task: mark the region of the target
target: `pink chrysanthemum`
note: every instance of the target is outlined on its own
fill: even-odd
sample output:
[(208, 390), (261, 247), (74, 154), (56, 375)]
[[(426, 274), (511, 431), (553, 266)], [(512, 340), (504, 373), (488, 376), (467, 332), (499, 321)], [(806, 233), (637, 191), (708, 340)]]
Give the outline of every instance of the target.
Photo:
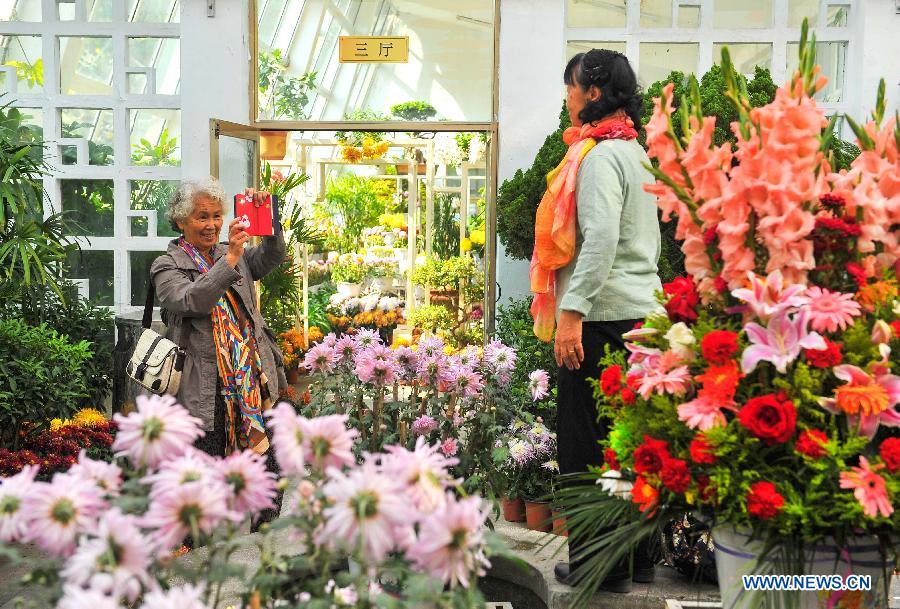
[(319, 343), (324, 344), (330, 347), (335, 347), (339, 340), (337, 336), (334, 332), (331, 332), (323, 338)]
[(86, 482), (95, 484), (103, 494), (111, 497), (118, 496), (120, 488), (123, 482), (122, 471), (118, 466), (110, 462), (88, 459), (86, 450), (82, 450), (79, 455), (78, 462), (69, 469), (68, 474), (80, 478)]
[(285, 476), (306, 474), (302, 431), (299, 424), (299, 419), (293, 407), (288, 402), (281, 402), (274, 408), (267, 411), (266, 415), (269, 419), (273, 435), (272, 443), (281, 472)]
[(422, 356), (419, 361), (418, 368), (418, 382), (424, 386), (437, 386), (449, 380), (449, 371), (446, 365), (446, 357), (441, 354), (431, 356)]
[(365, 349), (371, 346), (381, 344), (381, 339), (377, 330), (366, 328), (361, 329), (355, 334), (354, 338), (357, 344), (360, 348)]
[(147, 539), (140, 532), (135, 517), (123, 514), (115, 507), (103, 515), (99, 520), (96, 532), (90, 536), (82, 537), (75, 552), (68, 560), (61, 574), (68, 585), (102, 591), (118, 600), (124, 598), (133, 603), (141, 593), (142, 588), (151, 581), (147, 572), (150, 562)]
[(836, 292), (821, 288), (817, 286), (807, 288), (806, 295), (810, 301), (807, 308), (812, 329), (817, 332), (835, 332), (839, 330), (843, 331), (853, 323), (853, 318), (861, 315), (861, 307), (853, 298), (853, 294)]
[(358, 434), (357, 430), (347, 428), (348, 415), (329, 415), (310, 419), (300, 418), (299, 424), (303, 440), (304, 457), (306, 462), (320, 471), (325, 471), (330, 467), (339, 468), (346, 466), (352, 466), (355, 462), (353, 451), (353, 442)]
[(412, 430), (415, 435), (420, 436), (426, 436), (437, 429), (438, 425), (435, 419), (428, 415), (421, 415), (412, 423)]
[(495, 340), (488, 344), (484, 350), (484, 360), (487, 368), (493, 373), (498, 374), (511, 372), (515, 367), (517, 356), (516, 351), (500, 342)]
[(394, 353), (395, 360), (400, 369), (400, 374), (404, 380), (411, 380), (415, 378), (418, 365), (418, 354), (410, 348), (405, 346), (401, 346), (396, 349)]
[(405, 536), (404, 529), (410, 534), (415, 515), (404, 492), (403, 481), (383, 475), (372, 462), (368, 461), (360, 467), (345, 474), (331, 469), (329, 482), (322, 488), (330, 505), (324, 510), (325, 524), (319, 536), (321, 543), (335, 543), (351, 549), (358, 548), (366, 562), (371, 564), (383, 561), (388, 552), (397, 547), (397, 539)]
[(399, 446), (386, 447), (387, 454), (382, 458), (382, 469), (386, 475), (404, 481), (407, 485), (407, 493), (415, 506), (421, 513), (431, 513), (445, 502), (445, 492), (448, 487), (452, 486), (455, 482), (446, 469), (458, 463), (457, 459), (440, 456), (438, 446), (430, 446), (426, 443), (425, 438), (420, 436), (416, 442), (415, 449), (411, 451)]
[(95, 590), (90, 588), (86, 589), (75, 586), (65, 586), (63, 589), (63, 594), (56, 606), (56, 609), (122, 609), (122, 605), (118, 602), (116, 598), (108, 596), (100, 590)]
[(880, 515), (889, 518), (894, 511), (889, 498), (884, 478), (875, 472), (885, 466), (882, 465), (870, 466), (866, 458), (860, 455), (860, 466), (851, 468), (850, 472), (840, 472), (840, 487), (844, 489), (854, 489), (854, 495), (863, 507), (865, 516), (876, 518)]
[(163, 554), (178, 546), (185, 537), (192, 533), (192, 528), (208, 536), (224, 520), (239, 522), (243, 516), (232, 511), (228, 507), (229, 492), (225, 485), (217, 481), (211, 484), (196, 482), (190, 482), (173, 488), (152, 500), (148, 509), (141, 519), (141, 527), (153, 529), (152, 538), (155, 548)]
[(204, 591), (202, 587), (191, 585), (177, 586), (165, 591), (159, 590), (148, 593), (145, 597), (141, 609), (208, 609), (208, 607), (203, 601)]
[(443, 340), (435, 336), (430, 336), (420, 340), (418, 343), (418, 352), (422, 358), (430, 358), (443, 355), (444, 354), (445, 344)]
[(25, 538), (27, 521), (22, 506), (24, 499), (34, 483), (34, 479), (39, 469), (37, 465), (26, 465), (20, 472), (8, 478), (0, 478), (0, 542), (7, 543), (18, 542)]
[(360, 349), (357, 343), (352, 336), (342, 336), (334, 345), (333, 349), (338, 357), (338, 364), (342, 366), (353, 366), (355, 361), (356, 356)]
[(398, 378), (398, 368), (396, 364), (393, 360), (388, 360), (380, 359), (374, 354), (366, 352), (357, 355), (355, 373), (360, 381), (381, 387), (394, 383)]
[(242, 514), (255, 513), (275, 507), (274, 499), (277, 495), (276, 487), (277, 483), (276, 475), (266, 469), (266, 460), (264, 456), (256, 454), (251, 450), (246, 450), (242, 452), (235, 452), (224, 459), (216, 462), (217, 467), (223, 481), (231, 491), (229, 505), (233, 510)]
[(529, 387), (532, 397), (535, 402), (541, 400), (549, 395), (548, 387), (549, 383), (549, 376), (547, 372), (539, 369), (530, 373), (529, 378)]
[(460, 397), (467, 398), (471, 398), (479, 395), (484, 386), (483, 380), (480, 374), (471, 368), (466, 367), (455, 368), (450, 370), (448, 382), (450, 392)]
[(445, 503), (422, 522), (418, 540), (410, 552), (412, 558), (419, 567), (428, 572), (434, 577), (453, 587), (457, 585), (468, 587), (474, 578), (483, 575), (490, 564), (485, 555), (484, 524), (489, 512), (480, 497), (470, 497), (457, 500), (449, 493)]
[(456, 455), (458, 451), (458, 443), (456, 439), (452, 437), (448, 437), (441, 444), (441, 451), (445, 456), (450, 457)]
[(338, 360), (338, 356), (335, 352), (333, 348), (321, 343), (312, 347), (306, 354), (303, 362), (303, 366), (312, 373), (329, 374), (334, 368)]
[(161, 461), (184, 453), (198, 438), (204, 435), (201, 420), (190, 415), (188, 411), (177, 403), (172, 396), (141, 396), (136, 398), (136, 410), (126, 416), (116, 413), (113, 418), (119, 427), (112, 448), (118, 456), (126, 456), (138, 467), (147, 466), (154, 469)]
[(146, 484), (152, 484), (150, 498), (154, 499), (185, 484), (191, 483), (214, 484), (221, 483), (221, 478), (217, 472), (215, 460), (207, 453), (191, 448), (182, 455), (166, 461), (160, 464), (158, 471), (143, 478), (142, 482)]
[(74, 551), (77, 535), (91, 530), (96, 526), (96, 517), (106, 505), (101, 496), (99, 489), (94, 484), (85, 484), (82, 479), (66, 474), (56, 474), (50, 483), (36, 482), (31, 486), (22, 503), (21, 509), (26, 522), (26, 540), (35, 542), (41, 549), (54, 556), (68, 556)]

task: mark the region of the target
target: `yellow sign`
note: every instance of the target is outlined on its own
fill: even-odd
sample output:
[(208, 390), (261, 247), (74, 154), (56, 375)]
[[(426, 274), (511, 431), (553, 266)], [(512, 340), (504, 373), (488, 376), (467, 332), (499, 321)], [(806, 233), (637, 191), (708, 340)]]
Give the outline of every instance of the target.
[(339, 63), (407, 63), (409, 54), (409, 36), (399, 37), (359, 36), (341, 36), (339, 44)]

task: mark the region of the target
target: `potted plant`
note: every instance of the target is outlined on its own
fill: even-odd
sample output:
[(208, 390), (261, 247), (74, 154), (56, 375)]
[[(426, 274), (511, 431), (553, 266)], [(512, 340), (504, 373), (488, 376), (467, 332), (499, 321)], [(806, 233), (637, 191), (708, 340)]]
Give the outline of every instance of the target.
[(359, 296), (362, 282), (365, 278), (366, 269), (364, 265), (357, 260), (341, 260), (330, 267), (332, 280), (337, 284), (338, 293), (345, 296)]
[(498, 454), (502, 461), (501, 469), (507, 476), (509, 504), (504, 503), (504, 511), (508, 507), (511, 517), (518, 517), (517, 508), (518, 500), (524, 500), (524, 515), (529, 529), (547, 532), (551, 530), (551, 515), (549, 498), (553, 491), (552, 481), (558, 471), (556, 460), (556, 435), (545, 426), (540, 418), (536, 418), (527, 413), (522, 413), (522, 417), (515, 420), (501, 438), (501, 449)]
[(397, 264), (396, 260), (390, 259), (378, 259), (368, 263), (366, 267), (367, 275), (372, 278), (371, 285), (371, 289), (376, 292), (380, 293), (384, 293), (388, 292), (392, 289), (393, 281), (397, 273)]
[(396, 104), (390, 108), (391, 114), (398, 119), (411, 122), (416, 122), (427, 121), (435, 117), (437, 113), (436, 109), (429, 103), (424, 101), (409, 101), (404, 103)]
[(475, 276), (476, 271), (474, 262), (468, 257), (452, 257), (445, 260), (433, 256), (427, 258), (422, 264), (417, 266), (413, 274), (413, 283), (431, 288), (432, 301), (436, 299), (456, 309), (459, 302), (459, 291), (465, 282)]
[[(764, 600), (802, 609), (821, 606), (816, 591), (783, 593), (785, 599), (757, 599), (743, 588), (741, 574), (795, 574), (837, 577), (839, 586), (850, 575), (870, 576), (871, 589), (824, 591), (829, 607), (884, 607), (897, 554), (900, 513), (900, 438), (888, 428), (900, 426), (900, 379), (897, 354), (900, 349), (900, 301), (898, 293), (896, 234), (882, 229), (900, 222), (899, 209), (885, 210), (871, 199), (875, 192), (898, 192), (890, 183), (897, 166), (897, 119), (884, 120), (883, 84), (871, 120), (862, 127), (847, 117), (862, 151), (848, 172), (834, 173), (827, 153), (835, 121), (827, 127), (812, 96), (824, 85), (814, 65), (814, 43), (807, 43), (804, 23), (800, 47), (800, 70), (770, 104), (750, 110), (746, 91), (730, 78), (727, 88), (738, 109), (737, 144), (714, 145), (710, 137), (715, 120), (702, 118), (696, 80), (680, 111), (688, 122), (682, 139), (672, 131), (672, 84), (664, 88), (646, 130), (651, 157), (660, 161), (652, 188), (666, 216), (676, 210), (688, 274), (665, 285), (661, 300), (666, 313), (649, 315), (641, 327), (625, 335), (629, 352), (606, 355), (597, 388), (601, 415), (611, 419), (612, 429), (605, 451), (606, 471), (583, 477), (603, 484), (559, 491), (570, 531), (585, 531), (600, 518), (616, 528), (592, 541), (594, 554), (585, 563), (587, 583), (575, 602), (584, 602), (606, 575), (638, 543), (655, 535), (661, 523), (690, 511), (711, 522), (723, 605), (742, 608)], [(737, 225), (732, 214), (739, 199), (745, 203)], [(786, 183), (793, 184), (789, 194), (772, 205)], [(722, 55), (726, 75), (732, 72), (727, 50)], [(776, 174), (770, 171), (777, 158), (787, 161)], [(785, 124), (804, 127), (788, 132)]]
[[(373, 160), (383, 157), (387, 152), (390, 146), (389, 142), (385, 140), (386, 133), (373, 131), (337, 131), (334, 139), (341, 144), (341, 156), (344, 160), (355, 163), (361, 160)], [(344, 121), (361, 121), (372, 122), (389, 121), (390, 117), (368, 109), (362, 109), (345, 114)]]

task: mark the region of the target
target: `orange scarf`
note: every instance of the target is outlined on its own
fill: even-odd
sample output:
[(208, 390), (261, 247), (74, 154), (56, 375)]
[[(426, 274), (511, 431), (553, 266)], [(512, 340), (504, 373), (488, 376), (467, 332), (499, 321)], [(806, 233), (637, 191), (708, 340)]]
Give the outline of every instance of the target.
[(547, 188), (537, 211), (535, 227), (535, 243), (530, 270), (531, 291), (535, 294), (530, 311), (534, 319), (534, 333), (541, 341), (548, 342), (552, 340), (555, 327), (556, 301), (555, 287), (557, 270), (569, 264), (574, 257), (577, 232), (577, 219), (575, 195), (577, 174), (582, 160), (598, 141), (608, 139), (634, 139), (638, 136), (631, 119), (620, 111), (596, 123), (566, 129), (563, 134), (563, 141), (570, 146), (565, 156), (558, 166), (547, 174)]

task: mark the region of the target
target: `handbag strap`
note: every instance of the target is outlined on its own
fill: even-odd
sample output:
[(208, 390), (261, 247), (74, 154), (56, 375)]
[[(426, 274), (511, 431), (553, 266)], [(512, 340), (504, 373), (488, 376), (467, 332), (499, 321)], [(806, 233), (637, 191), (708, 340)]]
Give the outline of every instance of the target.
[[(153, 305), (155, 297), (155, 287), (151, 275), (147, 292), (144, 311), (142, 319), (142, 327), (145, 329), (150, 329), (152, 324), (153, 309)], [(185, 349), (187, 344), (187, 340), (190, 330), (190, 323), (186, 318), (182, 317), (182, 328), (180, 340), (177, 344), (180, 348)]]

